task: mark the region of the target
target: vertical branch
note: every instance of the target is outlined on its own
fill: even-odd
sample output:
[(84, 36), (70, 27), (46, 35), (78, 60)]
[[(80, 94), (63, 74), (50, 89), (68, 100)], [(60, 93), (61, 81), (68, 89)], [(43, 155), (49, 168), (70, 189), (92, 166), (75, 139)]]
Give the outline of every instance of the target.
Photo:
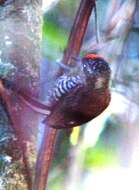
[[(80, 51), (80, 50), (83, 40), (87, 26), (92, 10), (95, 6), (95, 0), (82, 0), (81, 2), (75, 18), (74, 23), (71, 30), (68, 42), (67, 47), (64, 54), (63, 59), (64, 64), (69, 64), (71, 59), (73, 56), (77, 57)], [(53, 156), (54, 149), (56, 138), (57, 130), (49, 127), (46, 122), (45, 129), (45, 130), (42, 142), (39, 153), (38, 154), (37, 160), (36, 167), (34, 186), (34, 190), (45, 190), (47, 182), (48, 176), (49, 167), (50, 167)], [(63, 73), (58, 73), (61, 74)]]
[(34, 183), (33, 188), (33, 190), (44, 190), (46, 189), (46, 185), (48, 176), (49, 168), (53, 158), (54, 149), (55, 145), (57, 130), (58, 129), (53, 129), (48, 126), (46, 123), (45, 128), (43, 139), (40, 150), (39, 149), (38, 155), (36, 167), (36, 174)]
[(82, 0), (81, 2), (75, 18), (74, 23), (72, 27), (68, 42), (68, 44), (63, 57), (63, 63), (66, 64), (70, 64), (70, 61), (72, 57), (77, 57), (80, 51), (80, 50), (83, 40), (88, 23), (92, 10), (95, 6), (95, 0)]

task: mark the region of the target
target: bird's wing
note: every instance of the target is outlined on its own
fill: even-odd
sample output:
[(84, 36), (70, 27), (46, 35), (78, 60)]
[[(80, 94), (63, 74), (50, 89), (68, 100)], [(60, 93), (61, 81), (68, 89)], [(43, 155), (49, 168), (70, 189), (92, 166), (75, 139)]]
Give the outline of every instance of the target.
[(82, 81), (80, 76), (63, 76), (61, 77), (56, 81), (55, 86), (51, 92), (50, 97), (51, 101), (55, 101), (56, 102), (60, 99), (66, 95), (68, 95), (72, 90), (81, 86), (82, 85)]

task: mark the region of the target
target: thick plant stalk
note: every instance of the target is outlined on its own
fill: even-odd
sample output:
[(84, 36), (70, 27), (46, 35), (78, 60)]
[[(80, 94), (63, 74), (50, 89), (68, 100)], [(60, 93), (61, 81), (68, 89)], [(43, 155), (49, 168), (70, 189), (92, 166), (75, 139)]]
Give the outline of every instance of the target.
[[(18, 89), (22, 89), (27, 95), (38, 97), (39, 91), (37, 86), (39, 77), (40, 50), (39, 46), (40, 42), (39, 36), (40, 24), (40, 8), (39, 1), (35, 0), (34, 1), (30, 0), (7, 0), (2, 2), (0, 9), (0, 26), (1, 30), (0, 35), (0, 47), (1, 51), (0, 56), (0, 61), (3, 66), (9, 63), (13, 64), (17, 70), (16, 74), (12, 77), (10, 82), (14, 84)], [(27, 106), (21, 100), (18, 96), (18, 94), (10, 90), (9, 91), (1, 91), (1, 98), (5, 105), (7, 114), (15, 135), (17, 139), (17, 146), (19, 149), (21, 156), (20, 160), (23, 170), (19, 175), (23, 178), (24, 184), (18, 179), (16, 188), (20, 189), (25, 189), (32, 190), (33, 166), (35, 158), (36, 140), (37, 135), (38, 119), (38, 114), (34, 112)], [(24, 188), (17, 186), (21, 184), (24, 185)], [(15, 184), (16, 181), (13, 174), (13, 180)], [(10, 184), (11, 189), (13, 184)], [(19, 160), (16, 160), (18, 163), (19, 165)], [(6, 4), (2, 4), (6, 1)], [(15, 152), (14, 148), (12, 151)], [(18, 176), (18, 173), (15, 175)]]
[[(83, 40), (89, 19), (93, 8), (94, 8), (95, 4), (95, 0), (82, 0), (81, 2), (74, 21), (69, 38), (66, 50), (63, 57), (63, 63), (69, 65), (72, 57), (77, 57), (80, 51), (80, 50)], [(35, 178), (34, 185), (34, 189), (37, 190), (45, 190), (48, 178), (48, 173), (51, 162), (53, 158), (53, 155), (56, 138), (57, 130), (49, 127), (46, 122), (45, 130), (42, 142), (38, 156), (36, 166)], [(61, 70), (60, 72), (59, 70), (59, 75), (62, 74)]]

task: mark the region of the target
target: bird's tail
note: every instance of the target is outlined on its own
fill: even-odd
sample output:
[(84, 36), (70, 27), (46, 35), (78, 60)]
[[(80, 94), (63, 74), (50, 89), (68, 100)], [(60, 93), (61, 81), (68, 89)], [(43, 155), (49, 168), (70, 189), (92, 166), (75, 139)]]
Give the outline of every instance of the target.
[(33, 110), (36, 112), (41, 113), (39, 114), (49, 115), (51, 113), (50, 108), (49, 106), (32, 97), (29, 96), (23, 93), (19, 93), (19, 97), (21, 98), (23, 102)]

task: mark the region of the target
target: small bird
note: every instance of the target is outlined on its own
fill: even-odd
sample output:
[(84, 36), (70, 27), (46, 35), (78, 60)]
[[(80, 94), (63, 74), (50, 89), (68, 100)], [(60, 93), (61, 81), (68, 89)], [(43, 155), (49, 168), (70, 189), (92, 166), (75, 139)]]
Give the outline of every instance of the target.
[(80, 67), (77, 71), (77, 73), (73, 73), (71, 72), (64, 74), (57, 79), (54, 85), (49, 94), (48, 100), (48, 104), (43, 104), (34, 98), (30, 97), (23, 93), (20, 93), (20, 95), (23, 100), (27, 104), (34, 110), (38, 112), (42, 113), (46, 115), (46, 119), (45, 120), (50, 127), (58, 129), (65, 129), (70, 128), (81, 125), (91, 120), (96, 117), (100, 114), (106, 109), (109, 104), (111, 98), (110, 93), (109, 84), (110, 80), (111, 70), (108, 63), (104, 59), (104, 58), (99, 55), (90, 53), (84, 56), (81, 60)]

